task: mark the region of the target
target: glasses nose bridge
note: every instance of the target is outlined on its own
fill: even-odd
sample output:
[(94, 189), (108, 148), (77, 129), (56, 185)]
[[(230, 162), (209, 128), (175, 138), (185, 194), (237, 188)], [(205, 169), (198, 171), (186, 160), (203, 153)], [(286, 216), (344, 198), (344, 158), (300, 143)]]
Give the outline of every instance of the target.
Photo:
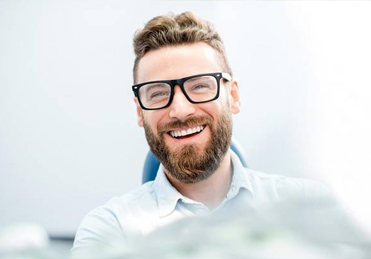
[(186, 81), (182, 79), (178, 79), (176, 80), (172, 80), (171, 83), (173, 94), (174, 96), (175, 92), (175, 87), (178, 86), (179, 86), (179, 89), (180, 87), (182, 93), (186, 96), (185, 90), (184, 87), (184, 81)]
[(176, 80), (172, 80), (171, 83), (171, 91), (172, 91), (170, 103), (172, 103), (176, 95), (175, 94), (175, 90), (178, 85), (180, 89), (179, 89), (182, 95), (182, 99), (184, 98), (187, 102), (191, 102), (191, 100), (189, 98), (187, 92), (186, 94), (186, 89), (184, 87), (184, 82), (187, 80), (182, 79), (178, 79)]
[[(177, 118), (181, 120), (183, 120), (187, 117), (195, 113), (196, 110), (193, 104), (193, 103), (188, 96), (184, 87), (184, 82), (187, 81), (183, 79), (179, 79), (177, 80), (173, 80), (171, 81), (172, 91), (171, 100), (169, 101), (169, 105), (170, 109), (169, 112), (169, 116), (172, 118)], [(177, 85), (181, 89), (176, 90)]]
[(184, 80), (182, 79), (178, 79), (176, 80), (172, 80), (171, 83), (173, 86), (174, 89), (175, 87), (176, 86), (180, 86), (178, 87), (183, 88), (183, 86)]

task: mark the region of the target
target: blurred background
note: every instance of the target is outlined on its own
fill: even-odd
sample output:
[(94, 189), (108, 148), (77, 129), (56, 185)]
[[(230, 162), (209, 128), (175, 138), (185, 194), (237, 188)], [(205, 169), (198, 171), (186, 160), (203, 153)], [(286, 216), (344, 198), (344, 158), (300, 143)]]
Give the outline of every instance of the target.
[(142, 128), (137, 127), (135, 108), (131, 91), (133, 62), (132, 35), (155, 15), (191, 11), (214, 24), (224, 40), (234, 75), (238, 79), (242, 98), (242, 112), (234, 118), (234, 135), (246, 152), (249, 167), (266, 173), (309, 178), (325, 182), (332, 188), (342, 202), (353, 211), (358, 224), (371, 232), (371, 209), (369, 205), (371, 172), (369, 164), (371, 160), (371, 48), (371, 2), (331, 1), (144, 1), (129, 2), (120, 0), (91, 1), (83, 0), (53, 1), (49, 0), (0, 0), (0, 228), (19, 222), (31, 222), (42, 226), (52, 238), (71, 240), (82, 218), (92, 209), (107, 202), (112, 196), (120, 196), (140, 185), (143, 162), (148, 149)]

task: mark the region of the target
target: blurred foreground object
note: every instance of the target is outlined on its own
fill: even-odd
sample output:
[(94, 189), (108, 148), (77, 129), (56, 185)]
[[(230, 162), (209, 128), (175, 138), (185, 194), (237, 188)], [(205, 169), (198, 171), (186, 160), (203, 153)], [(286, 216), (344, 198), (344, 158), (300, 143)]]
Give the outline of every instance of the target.
[(0, 258), (8, 259), (24, 259), (33, 258), (37, 259), (48, 258), (57, 258), (51, 255), (51, 253), (46, 251), (50, 243), (48, 235), (44, 228), (36, 224), (30, 223), (16, 223), (11, 225), (0, 228)]
[(208, 216), (189, 218), (184, 219), (157, 230), (144, 238), (139, 238), (128, 246), (119, 245), (114, 247), (96, 247), (87, 254), (78, 256), (78, 258), (176, 258), (293, 258), (309, 258), (324, 259), (332, 258), (341, 259), (345, 258), (354, 259), (371, 258), (371, 246), (370, 237), (365, 234), (343, 208), (331, 198), (286, 200), (282, 202), (273, 202), (256, 205), (242, 204), (228, 206)]
[(49, 242), (49, 238), (47, 232), (40, 226), (36, 224), (28, 223), (16, 223), (0, 229), (0, 255), (10, 252), (31, 249), (43, 249), (48, 247)]

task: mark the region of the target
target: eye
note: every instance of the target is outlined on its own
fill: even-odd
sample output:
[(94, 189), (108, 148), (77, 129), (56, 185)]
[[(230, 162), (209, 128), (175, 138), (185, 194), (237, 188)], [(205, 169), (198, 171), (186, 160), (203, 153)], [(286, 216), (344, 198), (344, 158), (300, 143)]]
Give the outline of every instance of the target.
[(151, 100), (152, 99), (157, 98), (170, 96), (168, 95), (171, 94), (167, 91), (157, 91), (159, 92), (155, 92), (150, 95)]
[(162, 83), (151, 83), (153, 84), (148, 84), (143, 86), (140, 93), (142, 93), (141, 96), (143, 102), (143, 100), (152, 101), (157, 101), (162, 100), (166, 98), (169, 98), (171, 92), (171, 88), (170, 85)]
[(210, 89), (210, 86), (206, 84), (199, 84), (192, 86), (192, 89), (190, 90), (195, 91)]

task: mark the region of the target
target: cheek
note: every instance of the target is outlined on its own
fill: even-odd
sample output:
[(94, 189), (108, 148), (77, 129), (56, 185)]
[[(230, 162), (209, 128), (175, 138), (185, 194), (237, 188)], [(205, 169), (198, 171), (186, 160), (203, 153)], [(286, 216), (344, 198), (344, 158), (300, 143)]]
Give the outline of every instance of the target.
[(226, 95), (221, 95), (218, 99), (212, 102), (208, 103), (204, 103), (208, 105), (208, 106), (205, 107), (205, 110), (215, 118), (218, 117), (221, 113), (227, 111), (225, 110), (230, 110), (230, 103), (228, 98), (226, 98)]
[(142, 119), (145, 124), (152, 129), (153, 132), (157, 133), (158, 131), (157, 129), (162, 117), (162, 113), (159, 112), (161, 111), (147, 111), (142, 114)]

